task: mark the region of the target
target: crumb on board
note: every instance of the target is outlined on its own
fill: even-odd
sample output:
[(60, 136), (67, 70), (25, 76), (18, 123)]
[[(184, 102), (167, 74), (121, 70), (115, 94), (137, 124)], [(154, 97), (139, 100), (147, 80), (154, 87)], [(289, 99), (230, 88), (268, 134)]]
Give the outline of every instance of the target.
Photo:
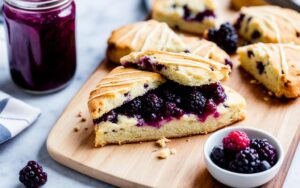
[(170, 151), (170, 154), (175, 155), (177, 152), (178, 151), (174, 148), (173, 147)]
[(88, 127), (84, 127), (86, 128), (83, 130), (87, 131), (88, 129)]
[(269, 91), (268, 90), (268, 95), (271, 96), (273, 96), (273, 92)]
[(81, 122), (86, 122), (86, 118), (81, 118)]
[(75, 126), (74, 128), (74, 132), (78, 132), (80, 130), (80, 126)]
[(263, 97), (264, 101), (269, 101), (271, 99), (268, 97), (264, 97), (264, 99)]
[(156, 141), (156, 144), (161, 147), (163, 148), (166, 147), (166, 143), (171, 142), (172, 141), (164, 137), (162, 137), (162, 138)]
[(160, 159), (166, 159), (170, 156), (170, 152), (171, 153), (169, 148), (164, 148), (160, 150), (157, 157)]
[(185, 140), (187, 141), (185, 142), (190, 142), (192, 140), (189, 138)]

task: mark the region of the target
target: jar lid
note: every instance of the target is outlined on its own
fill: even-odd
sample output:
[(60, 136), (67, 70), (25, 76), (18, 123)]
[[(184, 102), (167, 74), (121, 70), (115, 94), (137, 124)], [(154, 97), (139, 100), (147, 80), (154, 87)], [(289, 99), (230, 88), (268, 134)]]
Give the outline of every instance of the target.
[(73, 0), (4, 0), (4, 2), (12, 6), (23, 9), (30, 10), (41, 10), (50, 9), (62, 6), (72, 1)]

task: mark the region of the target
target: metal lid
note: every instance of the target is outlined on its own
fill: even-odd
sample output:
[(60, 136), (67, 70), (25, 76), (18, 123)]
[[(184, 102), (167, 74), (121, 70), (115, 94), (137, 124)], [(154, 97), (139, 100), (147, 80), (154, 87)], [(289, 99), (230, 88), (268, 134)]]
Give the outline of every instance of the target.
[(12, 6), (23, 9), (28, 10), (41, 10), (50, 9), (62, 6), (70, 2), (72, 2), (72, 0), (4, 0), (4, 2)]

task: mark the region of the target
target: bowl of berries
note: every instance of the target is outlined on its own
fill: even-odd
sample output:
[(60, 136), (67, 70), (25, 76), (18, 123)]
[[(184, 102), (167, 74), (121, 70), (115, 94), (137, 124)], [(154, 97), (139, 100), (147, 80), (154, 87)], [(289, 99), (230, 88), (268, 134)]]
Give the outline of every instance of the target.
[(205, 162), (208, 170), (213, 177), (220, 182), (228, 186), (235, 187), (256, 187), (264, 184), (271, 180), (278, 172), (283, 162), (284, 154), (282, 147), (277, 139), (268, 133), (258, 129), (242, 127), (244, 128), (235, 128), (227, 128), (216, 132), (209, 137), (205, 144), (204, 149)]

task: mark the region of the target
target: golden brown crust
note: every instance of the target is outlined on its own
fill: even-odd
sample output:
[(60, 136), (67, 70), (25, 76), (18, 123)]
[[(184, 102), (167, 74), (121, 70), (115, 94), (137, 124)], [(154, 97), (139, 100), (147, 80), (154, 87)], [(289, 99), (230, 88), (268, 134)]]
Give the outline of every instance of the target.
[[(122, 58), (121, 63), (126, 66), (129, 62), (138, 66), (143, 69), (144, 68), (148, 69), (148, 66), (141, 65), (139, 61), (145, 57), (151, 58), (151, 63), (154, 67), (151, 71), (159, 73), (163, 75), (170, 80), (172, 80), (180, 84), (190, 86), (199, 86), (217, 82), (221, 80), (225, 80), (229, 78), (230, 69), (223, 64), (213, 61), (213, 60), (188, 53), (177, 53), (157, 51), (147, 51), (143, 52), (134, 52)], [(156, 66), (163, 67), (161, 68), (156, 68)]]
[[(300, 20), (300, 14), (292, 9), (283, 8), (276, 6), (272, 6), (265, 6), (245, 7), (241, 9), (241, 14), (245, 15), (241, 25), (243, 26), (239, 29), (239, 33), (245, 38), (250, 41), (270, 43), (287, 43), (291, 42), (295, 43), (300, 44), (300, 23), (294, 20)], [(260, 34), (253, 38), (253, 32), (257, 32), (257, 30)]]
[[(284, 96), (288, 98), (293, 98), (300, 97), (300, 65), (299, 60), (300, 46), (292, 44), (270, 44), (259, 43), (250, 45), (237, 49), (241, 60), (241, 65), (248, 71), (252, 74), (270, 90), (278, 97)], [(270, 65), (272, 69), (268, 69), (265, 73), (257, 75), (253, 73), (254, 70), (249, 68), (249, 64), (257, 62), (250, 61), (247, 55), (248, 51), (252, 51), (253, 55), (252, 59), (259, 58), (263, 59), (262, 63), (266, 62), (265, 65), (266, 67)], [(274, 77), (268, 76), (268, 78), (264, 79), (264, 75), (268, 75), (269, 73)]]
[(181, 39), (164, 23), (153, 20), (138, 22), (121, 27), (113, 31), (108, 41), (108, 45), (107, 54), (108, 59), (114, 62), (119, 63), (121, 57), (125, 56), (131, 52), (143, 51), (148, 50), (158, 50), (165, 51), (180, 52), (185, 50), (185, 46)]
[[(156, 88), (160, 85), (166, 81), (160, 74), (145, 71), (135, 70), (137, 69), (125, 68), (120, 66), (114, 69), (106, 76), (99, 82), (93, 91), (91, 91), (88, 103), (88, 106), (93, 119), (96, 119), (100, 117), (111, 110), (120, 106), (126, 101), (131, 100), (146, 93), (148, 90)], [(145, 83), (147, 86), (145, 89)]]

